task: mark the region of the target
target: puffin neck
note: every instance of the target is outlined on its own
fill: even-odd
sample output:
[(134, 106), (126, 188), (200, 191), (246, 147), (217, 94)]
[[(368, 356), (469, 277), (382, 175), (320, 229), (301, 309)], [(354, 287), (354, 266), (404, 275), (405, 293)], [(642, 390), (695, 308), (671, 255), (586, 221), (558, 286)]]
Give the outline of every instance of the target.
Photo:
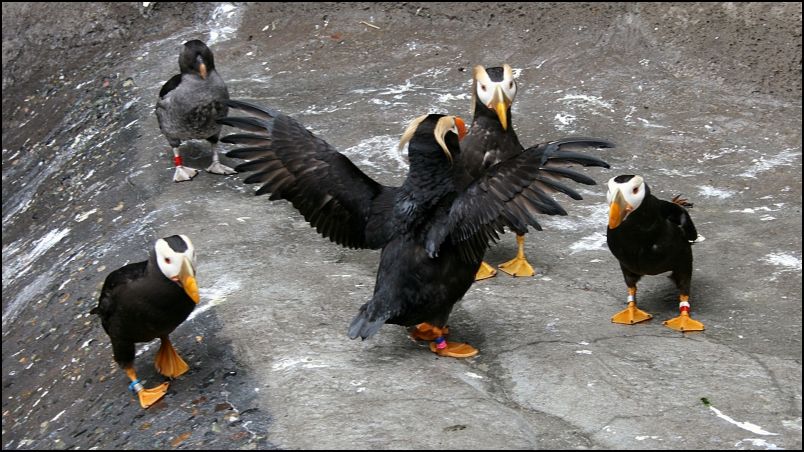
[[(416, 192), (423, 190), (426, 193), (443, 193), (452, 190), (452, 185), (453, 164), (436, 142), (429, 143), (414, 138), (409, 145), (409, 157), (410, 167), (408, 175), (403, 186)], [(452, 152), (452, 159), (457, 158), (457, 152)], [(458, 147), (447, 144), (452, 149)], [(450, 143), (449, 137), (446, 141)]]

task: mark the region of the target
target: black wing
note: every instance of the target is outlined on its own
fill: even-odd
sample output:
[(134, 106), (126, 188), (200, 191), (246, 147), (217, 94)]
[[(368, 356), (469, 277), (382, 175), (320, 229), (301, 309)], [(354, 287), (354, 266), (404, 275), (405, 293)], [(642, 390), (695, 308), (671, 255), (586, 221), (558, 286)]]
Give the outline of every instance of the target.
[(182, 74), (177, 74), (167, 81), (162, 87), (159, 94), (160, 99), (164, 98), (168, 93), (178, 87), (182, 79)]
[(685, 238), (689, 241), (695, 241), (698, 236), (697, 231), (689, 214), (684, 207), (692, 207), (692, 204), (680, 199), (679, 197), (675, 197), (673, 202), (662, 200), (658, 200), (663, 217), (672, 223), (680, 227), (684, 234)]
[(234, 168), (239, 172), (255, 172), (243, 182), (264, 184), (255, 194), (271, 193), (270, 200), (285, 199), (291, 202), (317, 231), (337, 244), (352, 248), (379, 248), (385, 243), (381, 240), (367, 239), (367, 227), (375, 200), (388, 188), (374, 181), (353, 164), (350, 160), (327, 143), (314, 135), (293, 119), (276, 111), (244, 102), (229, 100), (227, 105), (254, 115), (249, 117), (228, 117), (218, 121), (223, 124), (243, 129), (253, 133), (229, 135), (220, 140), (227, 143), (242, 144), (249, 146), (228, 152), (226, 156), (250, 160)]
[(565, 167), (569, 164), (588, 166), (609, 167), (607, 163), (597, 158), (569, 150), (576, 147), (589, 147), (612, 148), (613, 144), (604, 140), (585, 138), (569, 138), (528, 148), (519, 155), (490, 167), (485, 174), (476, 180), (455, 200), (447, 216), (439, 221), (429, 230), (426, 245), (428, 253), (435, 255), (443, 242), (448, 236), (453, 244), (464, 243), (461, 247), (464, 259), (471, 261), (481, 259), (489, 243), (497, 240), (506, 227), (513, 230), (526, 231), (528, 226), (541, 230), (536, 214), (557, 215), (566, 215), (566, 211), (549, 194), (561, 192), (577, 200), (582, 199), (581, 195), (563, 183), (562, 178), (588, 185), (595, 185), (595, 180)]
[(147, 261), (143, 261), (126, 265), (114, 271), (107, 275), (100, 293), (98, 306), (90, 311), (90, 314), (98, 314), (103, 318), (107, 318), (112, 315), (116, 308), (115, 303), (117, 291), (124, 290), (127, 285), (133, 281), (144, 277), (147, 265)]

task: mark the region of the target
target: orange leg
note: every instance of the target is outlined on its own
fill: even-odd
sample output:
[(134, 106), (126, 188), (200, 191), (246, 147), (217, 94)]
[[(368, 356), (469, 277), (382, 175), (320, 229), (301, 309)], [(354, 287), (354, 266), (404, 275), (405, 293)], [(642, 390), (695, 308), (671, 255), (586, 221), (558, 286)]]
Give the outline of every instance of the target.
[(517, 235), (518, 250), (517, 255), (515, 258), (499, 266), (500, 270), (512, 276), (534, 276), (535, 271), (526, 259), (524, 253), (524, 235)]
[(161, 343), (160, 348), (156, 355), (155, 364), (157, 371), (163, 375), (171, 378), (175, 378), (183, 374), (189, 370), (189, 367), (185, 361), (181, 358), (173, 347), (167, 336), (160, 337)]
[(700, 322), (690, 318), (689, 313), (690, 305), (688, 301), (689, 297), (688, 295), (680, 295), (679, 298), (680, 302), (679, 303), (680, 315), (672, 319), (665, 321), (664, 325), (674, 330), (683, 332), (692, 331), (704, 331), (704, 325)]
[(648, 320), (652, 318), (652, 315), (637, 308), (635, 299), (636, 291), (636, 286), (632, 287), (628, 287), (628, 305), (626, 309), (614, 315), (611, 320), (613, 323), (626, 324), (633, 324)]
[(131, 381), (129, 388), (138, 396), (142, 408), (148, 408), (162, 398), (166, 394), (169, 384), (165, 382), (155, 388), (145, 389), (140, 382), (133, 367), (129, 367), (124, 369), (124, 370)]
[(449, 328), (446, 326), (437, 333), (436, 331), (436, 327), (428, 323), (420, 323), (412, 330), (410, 334), (412, 338), (419, 340), (431, 341), (434, 340), (441, 335), (445, 336), (449, 334)]

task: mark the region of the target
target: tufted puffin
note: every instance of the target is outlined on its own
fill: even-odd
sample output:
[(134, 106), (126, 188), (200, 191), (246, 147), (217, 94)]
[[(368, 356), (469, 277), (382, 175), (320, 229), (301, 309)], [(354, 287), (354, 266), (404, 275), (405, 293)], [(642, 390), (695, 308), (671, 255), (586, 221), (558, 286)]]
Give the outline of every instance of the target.
[(677, 196), (671, 201), (661, 200), (652, 195), (642, 176), (634, 175), (621, 175), (608, 180), (607, 200), (610, 207), (607, 234), (608, 247), (618, 260), (628, 289), (627, 308), (611, 318), (613, 323), (632, 324), (647, 320), (653, 317), (636, 307), (636, 283), (645, 275), (654, 275), (671, 271), (670, 277), (679, 290), (679, 316), (663, 323), (668, 327), (678, 331), (701, 331), (705, 328), (702, 323), (689, 317), (690, 304), (689, 300), (693, 258), (691, 245), (699, 236), (686, 208), (693, 206)]
[(138, 396), (142, 407), (147, 408), (165, 395), (168, 387), (167, 381), (152, 389), (144, 389), (136, 374), (133, 363), (135, 358), (135, 343), (150, 341), (158, 337), (162, 342), (156, 356), (155, 367), (161, 374), (174, 379), (186, 372), (189, 368), (172, 346), (168, 335), (189, 316), (200, 299), (195, 276), (195, 250), (189, 238), (184, 235), (175, 235), (157, 240), (148, 261), (128, 264), (110, 273), (106, 278), (100, 294), (99, 303), (90, 313), (99, 315), (104, 329), (111, 339), (115, 361), (122, 367), (131, 381), (129, 388)]
[[(579, 144), (567, 142), (548, 143), (531, 149), (490, 169), (474, 182), (462, 167), (453, 163), (460, 154), (459, 138), (466, 132), (463, 121), (456, 117), (436, 114), (424, 115), (414, 120), (402, 136), (400, 149), (407, 143), (410, 166), (409, 174), (401, 187), (384, 186), (371, 179), (342, 154), (291, 118), (272, 110), (243, 102), (230, 101), (229, 106), (250, 113), (249, 117), (229, 117), (220, 122), (252, 132), (225, 136), (222, 142), (249, 145), (229, 152), (227, 156), (249, 160), (235, 169), (239, 172), (255, 172), (243, 182), (264, 184), (255, 194), (271, 193), (271, 199), (287, 199), (325, 237), (342, 246), (382, 250), (373, 297), (361, 307), (348, 328), (349, 338), (370, 338), (386, 323), (412, 326), (428, 321), (435, 340), (429, 347), (440, 356), (463, 357), (475, 356), (478, 350), (467, 344), (445, 341), (446, 323), (454, 304), (459, 301), (471, 285), (488, 244), (506, 227), (524, 228), (537, 224), (534, 216), (539, 213), (562, 213), (563, 209), (548, 193), (562, 192), (576, 199), (581, 197), (559, 179), (566, 178), (585, 184), (595, 184), (591, 178), (555, 164), (577, 163), (607, 167), (602, 160), (565, 149)], [(582, 141), (583, 146), (610, 146), (605, 142)]]
[[(473, 121), (467, 137), (461, 142), (461, 157), (457, 160), (475, 180), (492, 166), (521, 154), (525, 149), (520, 143), (512, 125), (511, 108), (517, 93), (517, 84), (511, 67), (506, 64), (501, 67), (486, 68), (481, 65), (475, 66), (473, 73)], [(500, 270), (512, 276), (532, 276), (536, 273), (525, 257), (524, 250), (524, 239), (525, 229), (513, 229), (517, 236), (518, 251), (515, 258), (498, 266)], [(480, 280), (495, 276), (496, 270), (484, 261), (475, 279)]]
[(156, 106), (156, 114), (160, 128), (173, 150), (175, 168), (174, 182), (188, 181), (197, 174), (197, 170), (183, 166), (183, 162), (179, 152), (179, 147), (184, 140), (205, 139), (211, 143), (213, 162), (205, 171), (217, 174), (235, 174), (233, 169), (220, 163), (216, 147), (221, 127), (215, 120), (226, 116), (227, 108), (223, 102), (229, 98), (227, 87), (215, 68), (213, 53), (201, 40), (192, 40), (185, 43), (179, 57), (180, 74), (175, 75), (162, 86)]

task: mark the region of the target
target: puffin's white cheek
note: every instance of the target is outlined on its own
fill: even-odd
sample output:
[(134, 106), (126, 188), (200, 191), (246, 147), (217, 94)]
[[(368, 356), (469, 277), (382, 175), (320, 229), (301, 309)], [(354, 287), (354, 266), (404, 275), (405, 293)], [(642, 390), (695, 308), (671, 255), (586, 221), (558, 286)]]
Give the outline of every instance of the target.
[(489, 90), (483, 90), (479, 85), (477, 91), (478, 97), (483, 105), (488, 105), (491, 100), (491, 93), (487, 91)]

